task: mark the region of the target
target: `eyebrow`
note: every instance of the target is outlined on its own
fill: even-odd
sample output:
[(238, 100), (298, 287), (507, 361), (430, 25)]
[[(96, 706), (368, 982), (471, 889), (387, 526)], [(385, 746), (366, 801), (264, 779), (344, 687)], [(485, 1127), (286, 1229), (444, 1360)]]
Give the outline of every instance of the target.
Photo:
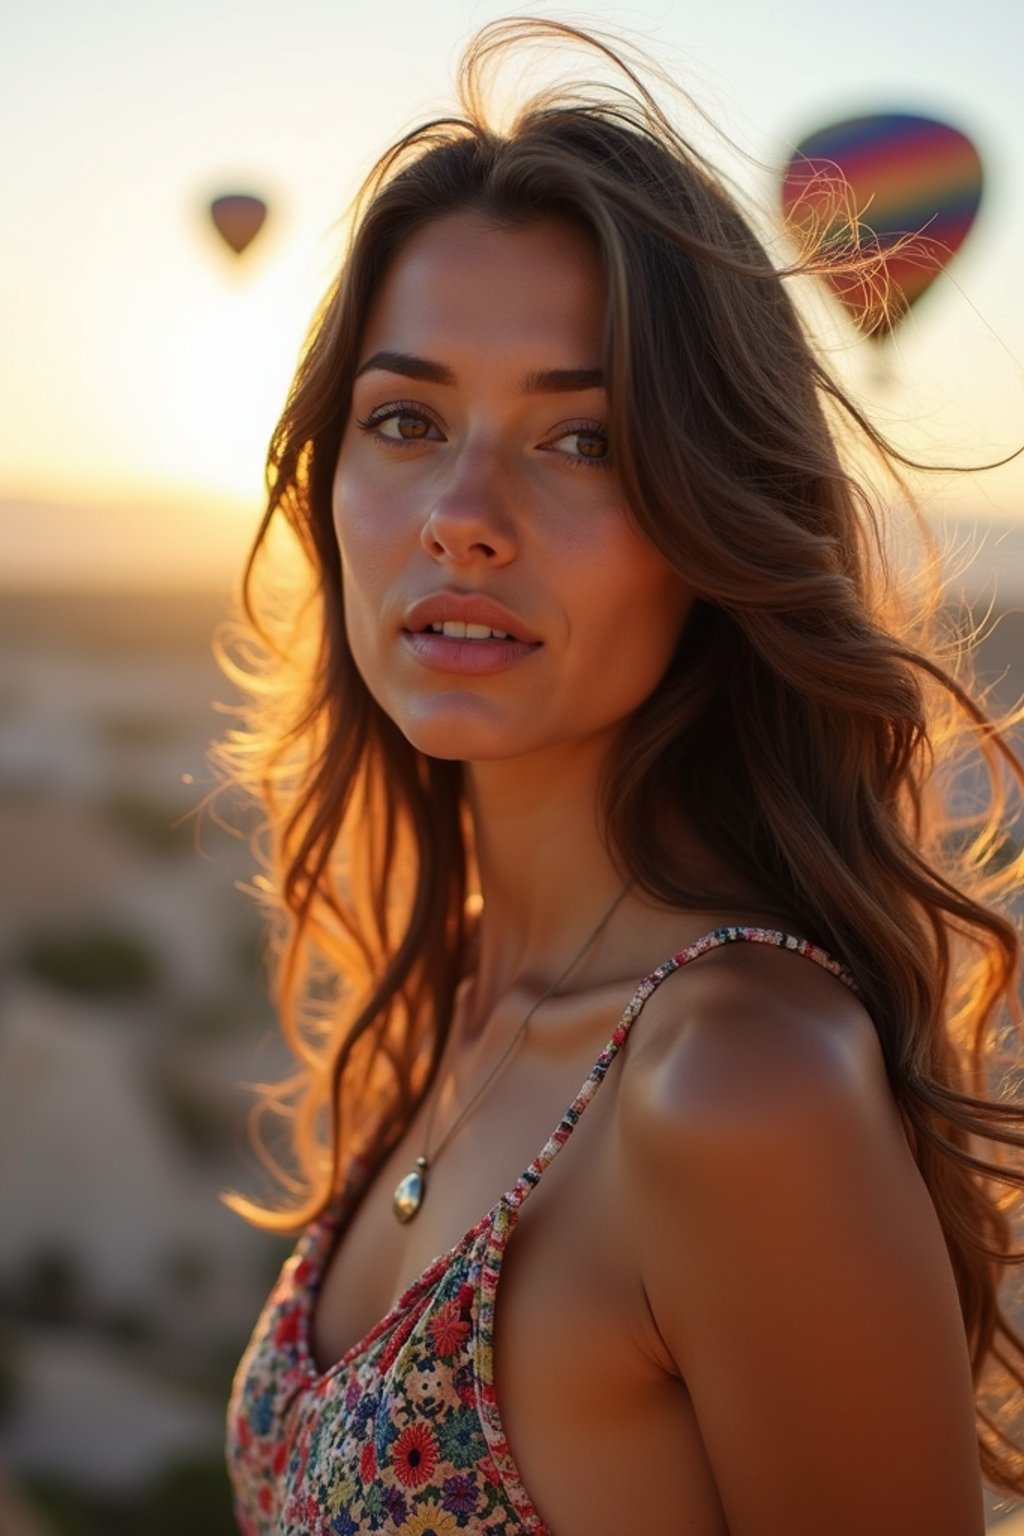
[[(359, 377), (372, 370), (385, 371), (420, 381), (449, 386), (456, 384), (455, 372), (446, 365), (401, 352), (383, 350), (375, 353), (360, 366), (355, 376)], [(523, 394), (562, 393), (583, 391), (604, 387), (604, 374), (601, 368), (578, 368), (574, 369), (542, 369), (530, 371), (520, 386)]]

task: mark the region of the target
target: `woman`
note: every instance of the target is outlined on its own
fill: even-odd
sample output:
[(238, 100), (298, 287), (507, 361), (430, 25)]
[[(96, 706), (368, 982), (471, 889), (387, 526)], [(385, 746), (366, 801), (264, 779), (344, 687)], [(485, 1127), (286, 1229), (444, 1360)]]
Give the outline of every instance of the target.
[[(978, 1536), (983, 1482), (1024, 1493), (1024, 1471), (1002, 1407), (974, 1403), (994, 1357), (1020, 1382), (1021, 1347), (996, 1294), (1012, 1248), (1006, 1195), (1023, 1181), (996, 1153), (1022, 1147), (1022, 1109), (986, 1096), (993, 1029), (1013, 1001), (1018, 939), (992, 902), (1015, 875), (999, 836), (999, 793), (965, 854), (940, 806), (931, 756), (956, 708), (973, 731), (994, 785), (1013, 754), (959, 685), (911, 638), (883, 582), (867, 494), (843, 467), (825, 408), (837, 402), (885, 458), (885, 445), (834, 385), (808, 345), (785, 286), (723, 186), (672, 129), (629, 68), (600, 43), (546, 23), (486, 27), (464, 67), (464, 116), (417, 129), (383, 158), (367, 186), (345, 265), (319, 316), (271, 449), (269, 506), (256, 549), (280, 513), (297, 535), (313, 578), (313, 600), (265, 611), (248, 581), (249, 613), (269, 645), (255, 708), (263, 745), (242, 734), (225, 751), (235, 776), (263, 786), (272, 842), (263, 889), (280, 918), (277, 993), (300, 1070), (269, 1102), (290, 1117), (289, 1209), (230, 1203), (271, 1230), (304, 1229), (238, 1366), (227, 1448), (239, 1522), (245, 1532), (613, 1536), (635, 1531), (728, 1536)], [(631, 91), (545, 93), (501, 136), (485, 124), (480, 76), (493, 54), (536, 34), (588, 41), (616, 64)]]

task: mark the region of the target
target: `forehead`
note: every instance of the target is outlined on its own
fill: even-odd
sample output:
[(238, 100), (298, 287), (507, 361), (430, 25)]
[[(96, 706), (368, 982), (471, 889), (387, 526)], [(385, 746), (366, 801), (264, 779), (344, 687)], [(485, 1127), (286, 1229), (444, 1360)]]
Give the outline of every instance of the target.
[(468, 349), (489, 355), (513, 349), (537, 354), (532, 362), (577, 367), (600, 364), (604, 316), (604, 279), (593, 237), (569, 221), (549, 216), (522, 226), (507, 227), (474, 213), (445, 216), (418, 230), (396, 251), (371, 302), (361, 348), (362, 358), (384, 347), (448, 361), (450, 352)]

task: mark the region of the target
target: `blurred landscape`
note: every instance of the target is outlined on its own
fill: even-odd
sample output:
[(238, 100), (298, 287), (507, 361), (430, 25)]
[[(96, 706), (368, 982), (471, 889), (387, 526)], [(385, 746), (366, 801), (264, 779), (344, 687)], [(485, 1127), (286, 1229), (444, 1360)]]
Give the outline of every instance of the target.
[(264, 1188), (245, 1145), (243, 1081), (279, 1073), (254, 909), (233, 883), (253, 873), (247, 844), (192, 813), (212, 784), (204, 758), (208, 743), (229, 722), (210, 708), (231, 695), (211, 656), (211, 636), (227, 605), (215, 595), (16, 594), (0, 605), (0, 1084), (0, 1456), (47, 1519), (25, 1530), (73, 1535), (233, 1531), (221, 1458), (224, 1407), (231, 1373), (289, 1243), (254, 1231), (218, 1203), (222, 1187)]
[[(266, 996), (257, 920), (248, 896), (233, 887), (253, 873), (247, 843), (193, 813), (212, 784), (204, 753), (228, 721), (210, 706), (232, 697), (212, 658), (211, 637), (227, 606), (218, 594), (43, 593), (8, 592), (0, 603), (0, 1136), (0, 1457), (12, 1486), (0, 1490), (0, 1536), (156, 1536), (186, 1530), (193, 1536), (234, 1531), (221, 1456), (224, 1408), (232, 1371), (289, 1242), (255, 1232), (219, 1204), (218, 1191), (231, 1185), (258, 1194), (264, 1187), (245, 1139), (246, 1080), (277, 1076), (284, 1063)], [(1004, 707), (1024, 695), (1024, 613), (1009, 600), (988, 622), (980, 669)]]

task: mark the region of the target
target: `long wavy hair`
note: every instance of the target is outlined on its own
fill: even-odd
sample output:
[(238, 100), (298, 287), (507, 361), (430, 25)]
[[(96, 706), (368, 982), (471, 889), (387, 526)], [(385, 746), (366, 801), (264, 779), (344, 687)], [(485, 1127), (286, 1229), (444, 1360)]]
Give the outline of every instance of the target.
[[(983, 1474), (995, 1488), (1024, 1495), (1024, 1456), (1009, 1431), (1023, 1377), (1024, 1343), (1000, 1303), (1000, 1281), (1016, 1262), (1014, 1217), (1023, 1189), (1024, 1110), (1001, 1069), (1020, 1057), (1019, 942), (1007, 902), (1024, 869), (1010, 830), (1024, 778), (1004, 721), (991, 720), (970, 681), (965, 636), (943, 621), (933, 547), (916, 582), (890, 568), (884, 519), (914, 502), (901, 467), (922, 468), (892, 448), (832, 376), (792, 298), (792, 279), (830, 267), (878, 294), (885, 268), (830, 235), (787, 263), (774, 263), (719, 173), (673, 127), (626, 48), (554, 23), (515, 20), (485, 26), (461, 66), (460, 113), (418, 126), (380, 158), (357, 201), (346, 259), (318, 314), (268, 453), (268, 504), (245, 571), (238, 622), (221, 654), (248, 698), (241, 722), (216, 748), (222, 774), (251, 791), (265, 811), (253, 889), (267, 909), (272, 986), (297, 1070), (283, 1083), (260, 1085), (253, 1134), (280, 1195), (266, 1204), (226, 1192), (228, 1205), (270, 1231), (294, 1231), (323, 1211), (354, 1161), (379, 1167), (430, 1086), (445, 1041), (455, 987), (471, 963), (473, 848), (460, 763), (429, 758), (412, 747), (370, 696), (347, 645), (331, 493), (365, 318), (381, 276), (409, 236), (432, 220), (467, 209), (510, 226), (556, 215), (587, 231), (601, 257), (606, 287), (604, 365), (619, 486), (634, 523), (698, 594), (674, 659), (607, 762), (602, 804), (608, 847), (639, 889), (680, 908), (707, 907), (657, 835), (666, 809), (699, 806), (700, 825), (728, 866), (751, 875), (769, 908), (790, 912), (805, 933), (851, 967), (881, 1042), (892, 1095), (946, 1237), (974, 1371)], [(583, 46), (617, 74), (610, 83), (543, 89), (500, 131), (488, 121), (489, 67), (516, 46), (553, 39)], [(889, 502), (851, 467), (858, 443), (888, 472)], [(291, 579), (265, 554), (280, 526), (300, 553)]]

